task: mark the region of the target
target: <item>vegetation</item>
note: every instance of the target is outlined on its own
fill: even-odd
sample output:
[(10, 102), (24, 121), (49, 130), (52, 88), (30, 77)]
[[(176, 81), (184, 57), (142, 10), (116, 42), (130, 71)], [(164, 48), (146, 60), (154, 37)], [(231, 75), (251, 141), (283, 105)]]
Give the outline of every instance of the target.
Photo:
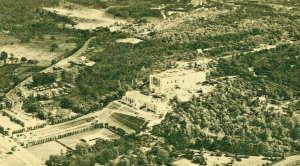
[(54, 82), (55, 82), (55, 78), (53, 74), (51, 73), (38, 73), (34, 75), (33, 74), (32, 80), (33, 78), (33, 86), (38, 86), (43, 85), (50, 84)]
[(161, 17), (161, 11), (155, 8), (157, 8), (162, 5), (167, 5), (165, 9), (172, 10), (176, 10), (179, 8), (190, 8), (189, 1), (183, 0), (185, 1), (165, 0), (156, 0), (152, 1), (144, 0), (140, 1), (136, 0), (127, 0), (123, 1), (117, 0), (106, 1), (88, 0), (87, 1), (83, 0), (70, 0), (70, 2), (75, 2), (73, 3), (81, 4), (86, 6), (90, 6), (98, 8), (102, 8), (107, 9), (106, 12), (114, 16), (124, 18), (129, 18), (138, 19), (144, 17), (157, 17), (157, 18)]
[(33, 66), (24, 64), (14, 64), (12, 65), (8, 65), (0, 66), (0, 78), (1, 76), (0, 83), (0, 88), (3, 92), (7, 92), (16, 85), (29, 76), (43, 69), (42, 67)]
[(133, 6), (129, 6), (131, 7), (110, 7), (107, 11), (108, 13), (113, 15), (117, 17), (126, 18), (133, 18), (150, 17), (160, 17), (160, 11), (156, 9), (150, 9), (147, 7)]
[[(147, 135), (126, 135), (120, 139), (111, 141), (97, 140), (96, 145), (78, 144), (75, 151), (53, 156), (45, 163), (49, 166), (64, 165), (93, 165), (97, 163), (104, 165), (169, 165), (180, 154), (198, 164), (206, 164), (202, 153), (196, 155), (192, 150), (207, 149), (213, 151), (226, 152), (235, 156), (237, 161), (242, 159), (238, 155), (262, 155), (272, 157), (283, 157), (287, 154), (298, 153), (300, 149), (300, 127), (298, 111), (300, 110), (299, 91), (300, 91), (299, 64), (300, 15), (298, 9), (282, 10), (275, 5), (282, 2), (270, 0), (276, 4), (267, 4), (265, 0), (256, 1), (210, 2), (206, 10), (201, 8), (197, 11), (200, 16), (189, 15), (188, 19), (181, 20), (175, 16), (170, 18), (175, 25), (160, 31), (154, 30), (138, 44), (115, 43), (116, 39), (131, 37), (133, 35), (125, 32), (111, 32), (106, 28), (99, 28), (91, 32), (65, 28), (65, 24), (76, 24), (66, 17), (44, 11), (39, 7), (47, 5), (53, 6), (57, 5), (58, 1), (33, 0), (31, 4), (24, 0), (17, 1), (18, 5), (3, 0), (0, 7), (0, 21), (4, 23), (0, 28), (11, 31), (13, 35), (25, 43), (38, 39), (42, 40), (45, 35), (50, 36), (51, 44), (47, 45), (48, 50), (53, 51), (61, 49), (56, 41), (58, 35), (62, 34), (73, 37), (77, 47), (66, 55), (70, 55), (76, 51), (91, 34), (97, 37), (89, 45), (95, 49), (87, 54), (88, 58), (98, 63), (93, 66), (82, 69), (71, 93), (55, 100), (57, 105), (65, 109), (70, 109), (78, 113), (85, 114), (102, 108), (114, 100), (120, 99), (124, 94), (126, 90), (136, 89), (145, 90), (148, 83), (148, 75), (153, 72), (173, 68), (175, 60), (191, 60), (201, 56), (214, 57), (224, 57), (215, 60), (209, 64), (210, 72), (208, 79), (204, 84), (209, 84), (214, 87), (214, 91), (193, 98), (187, 102), (180, 102), (176, 97), (170, 101), (174, 111), (167, 114), (164, 120), (150, 131), (155, 136)], [(188, 9), (187, 1), (158, 0), (148, 1), (128, 0), (124, 1), (116, 0), (107, 1), (89, 0), (68, 0), (76, 3), (101, 8), (107, 8), (107, 12), (116, 17), (131, 18), (143, 20), (143, 17), (160, 17), (161, 11), (156, 8), (165, 3), (167, 11), (182, 7), (184, 11)], [(0, 71), (0, 88), (12, 87), (24, 78), (16, 76), (17, 69), (25, 64), (1, 66)], [(115, 112), (112, 117), (128, 127), (138, 130), (145, 124), (144, 120)], [(24, 102), (24, 108), (26, 112), (36, 114), (43, 119), (49, 116), (42, 112), (38, 101), (30, 98)], [(33, 75), (33, 86), (52, 84), (55, 80), (52, 74), (41, 73)], [(0, 59), (4, 61), (9, 58), (8, 53), (2, 51)], [(295, 1), (283, 2), (290, 5), (300, 5)], [(29, 64), (36, 63), (24, 58), (20, 60)], [(273, 49), (263, 47), (271, 45)], [(39, 69), (31, 67), (31, 71)], [(12, 13), (8, 18), (6, 13)]]
[[(299, 47), (295, 45), (283, 45), (268, 51), (263, 51), (251, 53), (244, 55), (243, 54), (230, 59), (223, 59), (219, 60), (218, 65), (218, 70), (211, 73), (212, 77), (218, 77), (234, 75), (238, 75), (243, 78), (254, 86), (259, 87), (261, 90), (258, 95), (266, 95), (274, 99), (281, 99), (288, 100), (299, 97), (300, 84), (300, 80), (298, 76), (296, 76), (300, 73), (299, 60)], [(253, 72), (249, 72), (249, 68), (253, 68)]]
[[(121, 166), (128, 165), (152, 165), (156, 164), (160, 165), (169, 164), (172, 158), (169, 153), (168, 147), (152, 147), (150, 151), (146, 153), (142, 151), (139, 147), (144, 146), (147, 141), (152, 137), (146, 136), (127, 135), (117, 140), (110, 141), (102, 140), (97, 140), (95, 145), (91, 146), (84, 144), (77, 144), (76, 149), (73, 153), (68, 153), (61, 156), (51, 156), (49, 160), (46, 163), (47, 166), (66, 165), (94, 165), (95, 163)], [(113, 159), (118, 159), (114, 162), (112, 162)], [(117, 157), (122, 155), (123, 157), (119, 158)]]

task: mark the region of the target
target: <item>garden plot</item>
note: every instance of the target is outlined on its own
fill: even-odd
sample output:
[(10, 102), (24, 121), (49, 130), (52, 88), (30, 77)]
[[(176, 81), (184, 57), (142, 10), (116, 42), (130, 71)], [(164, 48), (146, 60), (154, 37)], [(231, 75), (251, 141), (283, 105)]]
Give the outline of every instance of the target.
[(105, 27), (113, 25), (119, 23), (123, 24), (127, 22), (126, 21), (122, 19), (112, 17), (106, 14), (104, 10), (100, 10), (87, 8), (85, 7), (79, 6), (75, 8), (77, 9), (69, 9), (61, 7), (55, 8), (44, 8), (44, 10), (59, 14), (60, 15), (67, 16), (71, 18), (77, 23), (73, 28), (86, 30), (89, 29), (95, 29), (98, 27)]

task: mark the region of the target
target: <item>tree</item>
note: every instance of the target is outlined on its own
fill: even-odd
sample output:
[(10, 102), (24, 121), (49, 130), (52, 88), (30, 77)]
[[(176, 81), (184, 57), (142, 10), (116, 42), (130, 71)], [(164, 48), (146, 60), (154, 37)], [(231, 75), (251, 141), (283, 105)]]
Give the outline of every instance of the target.
[(81, 155), (86, 154), (87, 154), (89, 146), (88, 143), (80, 143), (76, 145), (76, 152), (75, 150), (76, 153)]
[(21, 61), (22, 63), (26, 63), (27, 62), (27, 58), (25, 57), (21, 57)]
[(24, 105), (25, 107), (25, 111), (29, 113), (34, 113), (43, 112), (41, 110), (41, 106), (37, 103), (27, 103), (26, 106)]
[(8, 53), (4, 51), (2, 51), (0, 56), (0, 60), (4, 60), (4, 63), (6, 63), (6, 59), (8, 58)]
[(96, 156), (96, 161), (101, 164), (103, 165), (107, 163), (111, 160), (116, 158), (117, 157), (114, 153), (114, 151), (109, 149), (104, 149), (106, 150), (103, 150), (100, 154)]
[(63, 98), (60, 103), (60, 107), (64, 109), (73, 108), (75, 104), (74, 101), (68, 98)]
[(50, 160), (47, 160), (45, 164), (48, 166), (52, 166), (61, 165), (61, 164), (63, 161), (63, 157), (58, 155), (51, 155), (49, 159)]
[(10, 63), (14, 62), (12, 61), (15, 60), (14, 54), (12, 53), (11, 53), (9, 58), (8, 58), (10, 61)]
[(200, 165), (206, 165), (206, 159), (201, 155), (197, 156), (195, 156), (192, 161), (194, 163), (196, 163)]
[(38, 73), (34, 75), (33, 78), (33, 85), (36, 86), (48, 84), (55, 82), (56, 79), (55, 78), (53, 74), (51, 73)]
[(50, 52), (54, 52), (55, 50), (59, 48), (57, 44), (55, 43), (54, 43), (50, 45)]

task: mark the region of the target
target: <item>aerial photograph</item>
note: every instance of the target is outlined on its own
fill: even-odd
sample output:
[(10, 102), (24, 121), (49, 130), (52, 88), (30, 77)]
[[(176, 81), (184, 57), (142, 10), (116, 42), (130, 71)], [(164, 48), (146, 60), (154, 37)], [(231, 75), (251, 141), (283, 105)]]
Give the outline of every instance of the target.
[(300, 0), (0, 0), (0, 166), (300, 166)]

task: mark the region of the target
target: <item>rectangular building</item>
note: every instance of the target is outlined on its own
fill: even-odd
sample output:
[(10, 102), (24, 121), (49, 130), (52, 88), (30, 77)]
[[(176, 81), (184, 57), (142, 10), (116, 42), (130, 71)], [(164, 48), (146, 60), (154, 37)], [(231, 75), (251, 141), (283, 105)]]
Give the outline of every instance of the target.
[(128, 91), (125, 96), (121, 99), (121, 101), (137, 109), (146, 109), (154, 112), (159, 113), (165, 110), (166, 108), (165, 104), (158, 100), (159, 99), (154, 99), (153, 97), (144, 95), (142, 94), (138, 91)]
[(187, 88), (196, 84), (205, 81), (206, 77), (206, 76), (205, 72), (197, 72), (193, 70), (188, 70), (184, 69), (180, 70), (168, 70), (158, 74), (150, 75), (150, 90), (156, 93), (165, 93), (171, 91), (175, 89)]

